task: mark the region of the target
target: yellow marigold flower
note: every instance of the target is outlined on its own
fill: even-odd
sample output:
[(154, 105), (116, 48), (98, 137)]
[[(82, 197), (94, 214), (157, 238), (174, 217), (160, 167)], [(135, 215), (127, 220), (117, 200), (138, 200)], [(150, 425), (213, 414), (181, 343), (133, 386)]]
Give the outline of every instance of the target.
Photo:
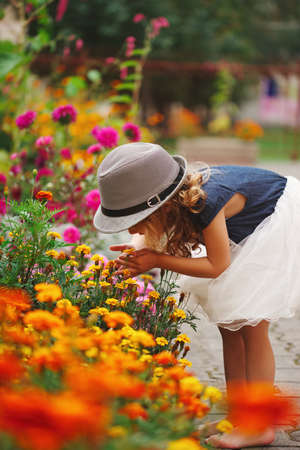
[(124, 284), (125, 283), (128, 285), (136, 285), (138, 284), (137, 280), (136, 280), (132, 278), (126, 278), (128, 279), (124, 280)]
[(146, 280), (150, 281), (153, 280), (153, 276), (146, 274), (144, 274), (140, 276), (140, 278), (146, 281)]
[(143, 306), (148, 307), (146, 306), (150, 306), (150, 300), (151, 299), (147, 298), (143, 301), (143, 304), (142, 302)]
[(179, 383), (180, 383), (180, 389), (186, 393), (187, 394), (196, 395), (201, 394), (203, 390), (203, 386), (197, 378), (192, 376), (187, 376), (189, 377), (182, 378)]
[(104, 260), (104, 258), (98, 254), (96, 254), (92, 256), (91, 259), (92, 261), (97, 262), (101, 262), (99, 261), (103, 262)]
[(62, 239), (62, 237), (59, 233), (52, 231), (51, 231), (47, 233), (47, 237), (50, 238), (56, 239), (54, 238)]
[(66, 253), (64, 251), (60, 251), (58, 255), (58, 259), (66, 259), (67, 257)]
[(88, 246), (84, 244), (77, 246), (75, 250), (77, 253), (82, 254), (90, 254), (91, 250), (92, 249)]
[(167, 446), (166, 450), (204, 450), (204, 446), (203, 448), (198, 442), (191, 438), (182, 438), (177, 440), (169, 442), (168, 446)]
[(91, 280), (90, 280), (86, 282), (88, 288), (89, 287), (95, 287), (96, 286), (96, 282), (95, 282)]
[(164, 371), (163, 367), (156, 367), (153, 372), (153, 376), (156, 377), (162, 377), (164, 375)]
[(77, 261), (73, 260), (69, 260), (67, 264), (68, 265), (74, 267), (78, 267), (79, 263)]
[(176, 299), (175, 297), (170, 296), (169, 295), (166, 299), (167, 302), (171, 304), (175, 305), (177, 300)]
[(142, 362), (149, 363), (151, 363), (153, 359), (152, 355), (148, 354), (144, 354), (138, 359)]
[(147, 347), (152, 347), (156, 345), (155, 341), (152, 335), (147, 332), (143, 330), (136, 330), (138, 331), (133, 330), (133, 332), (130, 336), (130, 338), (131, 342), (142, 345), (142, 346)]
[(99, 314), (101, 316), (103, 316), (109, 313), (109, 310), (107, 308), (103, 307), (95, 307), (97, 308), (90, 309), (89, 312), (91, 315), (92, 313)]
[(51, 302), (56, 301), (62, 298), (62, 293), (61, 288), (56, 284), (40, 283), (34, 286), (35, 290), (39, 293), (36, 296), (39, 301), (42, 302)]
[(157, 337), (156, 340), (157, 345), (163, 346), (168, 345), (168, 340), (166, 338), (162, 337)]
[(233, 425), (228, 420), (224, 419), (225, 420), (221, 420), (216, 426), (217, 430), (223, 433), (227, 433), (233, 430)]
[(122, 307), (125, 307), (127, 303), (125, 299), (122, 299), (120, 303), (121, 308)]
[(126, 286), (124, 281), (120, 282), (118, 282), (115, 284), (115, 288), (116, 287), (120, 289), (126, 289)]
[(96, 264), (89, 266), (88, 270), (92, 272), (96, 272), (101, 270), (101, 266), (99, 265), (94, 265)]
[(56, 308), (66, 308), (71, 307), (73, 306), (70, 300), (68, 299), (63, 298), (63, 299), (57, 301), (56, 306)]
[(81, 273), (82, 276), (89, 277), (94, 274), (89, 270), (83, 270)]
[(113, 426), (108, 429), (108, 436), (112, 437), (113, 438), (117, 438), (125, 436), (127, 433), (127, 429), (121, 426)]
[(98, 355), (98, 351), (97, 347), (91, 347), (91, 348), (85, 351), (85, 355), (89, 358), (93, 358), (97, 356)]
[(214, 403), (215, 403), (221, 400), (223, 396), (220, 390), (212, 386), (207, 386), (202, 397), (203, 400), (209, 400)]
[(186, 314), (184, 310), (176, 308), (172, 314), (172, 318), (177, 319), (182, 318), (180, 319), (184, 319), (186, 318)]
[(119, 300), (114, 298), (109, 298), (104, 302), (107, 304), (111, 306), (115, 306), (119, 305)]
[(176, 339), (175, 340), (175, 341), (180, 342), (188, 343), (190, 342), (190, 338), (185, 334), (182, 334), (178, 335)]
[(148, 296), (151, 298), (157, 299), (161, 296), (160, 295), (157, 291), (152, 291), (148, 293)]
[(181, 366), (186, 367), (191, 367), (192, 365), (192, 363), (186, 359), (184, 358), (182, 358), (178, 360), (178, 362)]
[(130, 269), (126, 269), (128, 268), (122, 270), (124, 278), (129, 278), (131, 274), (131, 273)]
[(109, 283), (105, 281), (101, 281), (100, 280), (99, 285), (104, 288), (107, 287), (111, 286), (111, 283)]
[(134, 251), (135, 253), (135, 248), (128, 248), (130, 249), (126, 249), (122, 251), (122, 253), (129, 254), (129, 255), (133, 253)]
[(101, 273), (102, 277), (106, 278), (107, 277), (111, 274), (110, 273), (108, 269), (103, 269)]
[(54, 258), (57, 258), (59, 254), (56, 250), (48, 250), (47, 252), (46, 250), (46, 255)]

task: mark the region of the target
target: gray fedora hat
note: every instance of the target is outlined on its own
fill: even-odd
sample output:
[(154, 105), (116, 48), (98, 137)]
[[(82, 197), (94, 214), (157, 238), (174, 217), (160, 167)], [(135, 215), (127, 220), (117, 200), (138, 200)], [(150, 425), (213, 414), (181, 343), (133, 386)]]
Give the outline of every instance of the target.
[(149, 216), (170, 198), (180, 187), (184, 182), (187, 169), (187, 162), (182, 156), (172, 156), (158, 144), (137, 142), (119, 146), (109, 153), (99, 166), (97, 174), (101, 203), (94, 217), (94, 226), (103, 233), (116, 233), (127, 229)]

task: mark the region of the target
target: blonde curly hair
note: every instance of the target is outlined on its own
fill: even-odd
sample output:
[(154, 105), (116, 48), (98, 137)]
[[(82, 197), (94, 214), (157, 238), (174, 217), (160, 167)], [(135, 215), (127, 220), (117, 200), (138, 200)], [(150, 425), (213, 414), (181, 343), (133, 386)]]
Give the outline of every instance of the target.
[(184, 183), (176, 193), (165, 203), (148, 217), (142, 221), (145, 226), (145, 232), (144, 239), (147, 246), (158, 251), (167, 252), (168, 254), (189, 257), (193, 249), (197, 248), (202, 241), (202, 233), (193, 221), (191, 217), (191, 213), (198, 213), (202, 211), (205, 205), (206, 194), (201, 185), (208, 179), (210, 170), (207, 165), (204, 171), (198, 172), (188, 172)]

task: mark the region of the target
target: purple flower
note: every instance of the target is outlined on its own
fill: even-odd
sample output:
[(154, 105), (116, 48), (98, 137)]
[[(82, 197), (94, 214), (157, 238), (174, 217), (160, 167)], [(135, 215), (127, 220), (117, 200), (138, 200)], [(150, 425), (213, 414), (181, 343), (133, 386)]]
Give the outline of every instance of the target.
[(39, 169), (37, 174), (36, 177), (36, 182), (40, 180), (39, 179), (43, 176), (53, 176), (54, 174), (53, 170), (46, 167), (42, 167), (44, 168)]
[(52, 145), (53, 141), (53, 137), (51, 136), (41, 136), (36, 140), (35, 145), (38, 149), (41, 148), (43, 148)]
[(7, 179), (5, 175), (1, 173), (0, 174), (0, 184), (1, 184), (5, 185), (7, 181)]
[(129, 140), (129, 141), (134, 142), (139, 141), (141, 138), (141, 134), (140, 130), (138, 126), (132, 123), (129, 122), (125, 124), (122, 129)]
[(107, 148), (112, 148), (116, 146), (118, 142), (119, 136), (117, 132), (114, 128), (110, 127), (108, 127), (100, 128), (99, 126), (95, 126), (91, 132), (93, 136), (97, 139), (100, 144)]
[(61, 106), (55, 109), (52, 113), (52, 117), (53, 121), (58, 122), (59, 122), (64, 125), (66, 125), (72, 122), (75, 122), (77, 116), (77, 112), (75, 108), (70, 104), (62, 106)]
[(98, 190), (96, 189), (92, 190), (85, 196), (85, 199), (86, 205), (94, 211), (96, 211), (98, 208), (101, 202), (100, 199), (100, 195)]
[(69, 226), (71, 227), (66, 228), (64, 232), (63, 233), (63, 238), (65, 242), (71, 243), (75, 243), (79, 241), (81, 236), (81, 234), (78, 228), (74, 226)]
[(16, 125), (17, 125), (19, 129), (23, 129), (28, 128), (31, 126), (35, 119), (37, 114), (35, 111), (30, 110), (20, 115), (16, 118)]
[(88, 155), (89, 154), (100, 153), (102, 150), (102, 146), (99, 144), (95, 144), (90, 146), (89, 146), (87, 150)]

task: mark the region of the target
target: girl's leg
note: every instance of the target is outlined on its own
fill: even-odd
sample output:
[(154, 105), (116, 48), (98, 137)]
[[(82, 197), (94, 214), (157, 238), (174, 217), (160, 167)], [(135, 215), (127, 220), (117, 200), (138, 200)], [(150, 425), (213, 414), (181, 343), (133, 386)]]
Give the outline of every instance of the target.
[[(246, 380), (248, 382), (263, 381), (273, 383), (274, 379), (275, 368), (274, 357), (268, 334), (269, 322), (263, 321), (254, 327), (248, 326), (243, 327), (240, 331), (244, 344)], [(230, 433), (220, 436), (213, 436), (207, 441), (216, 447), (223, 448), (240, 448), (250, 446), (266, 445), (271, 443), (274, 439), (275, 434), (273, 429), (268, 429), (263, 433), (256, 435), (247, 436), (242, 433), (236, 428)], [(231, 378), (227, 381), (237, 381)]]
[(236, 331), (232, 331), (224, 328), (218, 327), (221, 334), (223, 343), (223, 356), (225, 377), (227, 388), (228, 388), (231, 382), (246, 382), (247, 376), (245, 350), (244, 338), (240, 330)]
[(246, 360), (246, 374), (248, 382), (262, 381), (274, 383), (275, 371), (275, 365), (274, 356), (268, 333), (269, 327), (269, 322), (263, 321), (254, 327), (250, 326), (246, 326), (241, 329), (241, 332), (244, 340)]

